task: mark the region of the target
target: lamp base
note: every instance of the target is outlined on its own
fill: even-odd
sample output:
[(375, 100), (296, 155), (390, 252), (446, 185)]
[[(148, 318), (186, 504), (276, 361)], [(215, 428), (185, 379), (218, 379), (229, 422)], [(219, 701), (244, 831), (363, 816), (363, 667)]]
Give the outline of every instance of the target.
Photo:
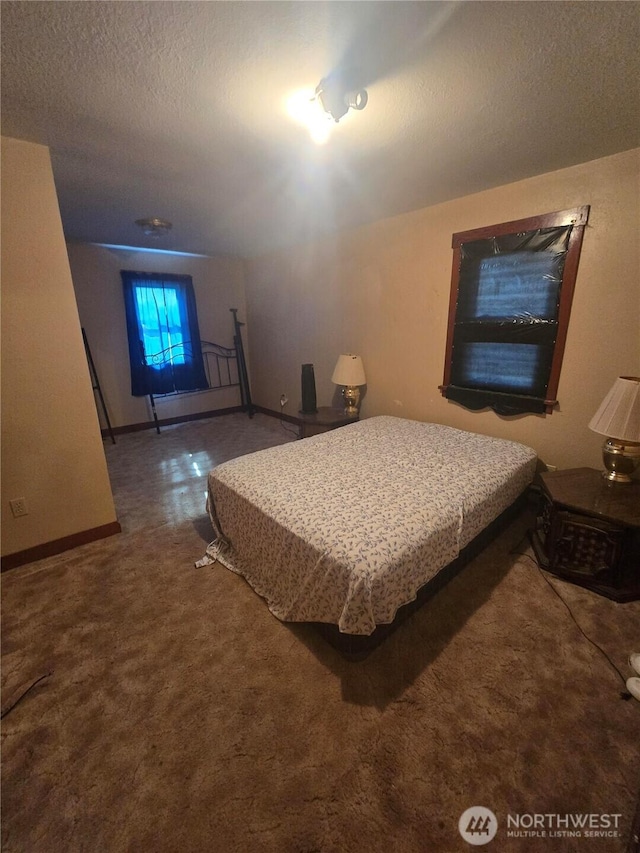
[(608, 438), (603, 445), (602, 456), (605, 469), (602, 476), (610, 482), (627, 483), (633, 481), (631, 476), (640, 463), (640, 443), (628, 442), (623, 442), (613, 438)]
[(345, 406), (345, 414), (349, 417), (357, 417), (359, 413), (360, 389), (358, 386), (345, 386), (343, 389), (342, 394)]

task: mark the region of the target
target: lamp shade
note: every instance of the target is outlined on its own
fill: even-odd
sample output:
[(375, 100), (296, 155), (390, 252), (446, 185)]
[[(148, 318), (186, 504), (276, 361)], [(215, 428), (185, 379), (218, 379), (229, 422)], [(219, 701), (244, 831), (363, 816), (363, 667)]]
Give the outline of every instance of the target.
[(339, 356), (332, 377), (333, 384), (348, 386), (358, 386), (366, 384), (366, 379), (362, 360), (360, 356), (351, 354), (343, 354)]
[(588, 426), (592, 430), (597, 433), (626, 442), (640, 442), (640, 377), (618, 377)]

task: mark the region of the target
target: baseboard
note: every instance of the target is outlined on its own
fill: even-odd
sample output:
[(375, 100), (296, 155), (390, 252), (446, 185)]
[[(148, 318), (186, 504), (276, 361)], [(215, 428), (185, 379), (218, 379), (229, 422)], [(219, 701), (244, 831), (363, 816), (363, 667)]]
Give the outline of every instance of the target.
[(257, 405), (254, 404), (253, 408), (257, 412), (267, 415), (286, 422), (300, 426), (302, 422), (300, 418), (293, 416)]
[[(231, 414), (246, 411), (242, 406), (234, 406), (226, 408), (168, 418), (158, 419), (158, 423), (160, 427), (186, 422)], [(112, 427), (112, 433), (115, 435), (151, 429), (156, 429), (156, 421), (147, 421), (134, 424), (130, 424), (116, 427)], [(103, 438), (111, 437), (108, 430), (103, 428), (101, 432)]]
[(1, 557), (1, 571), (3, 572), (16, 567), (62, 553), (73, 548), (117, 534), (121, 532), (121, 524), (116, 521), (108, 524), (86, 530), (5, 556)]

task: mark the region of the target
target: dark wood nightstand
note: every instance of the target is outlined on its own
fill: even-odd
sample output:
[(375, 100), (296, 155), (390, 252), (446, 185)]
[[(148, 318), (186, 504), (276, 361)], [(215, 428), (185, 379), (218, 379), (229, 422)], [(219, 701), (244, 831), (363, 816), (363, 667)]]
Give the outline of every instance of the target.
[(633, 482), (629, 484), (611, 483), (603, 478), (600, 471), (588, 468), (578, 468), (540, 474), (540, 484), (542, 489), (540, 507), (534, 529), (530, 531), (531, 542), (540, 565), (557, 575), (620, 602), (640, 599), (640, 482)]
[(320, 434), (358, 421), (359, 416), (351, 417), (345, 415), (344, 409), (328, 407), (319, 407), (315, 414), (307, 415), (301, 414), (299, 417), (299, 437), (304, 438)]

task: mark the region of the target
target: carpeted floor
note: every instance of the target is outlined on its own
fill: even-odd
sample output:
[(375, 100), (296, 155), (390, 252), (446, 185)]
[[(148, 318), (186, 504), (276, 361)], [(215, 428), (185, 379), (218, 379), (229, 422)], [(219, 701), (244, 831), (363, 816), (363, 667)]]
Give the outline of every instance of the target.
[[(530, 518), (525, 514), (364, 662), (346, 663), (308, 627), (281, 625), (243, 580), (221, 567), (193, 568), (212, 532), (203, 508), (207, 469), (226, 458), (292, 439), (272, 418), (234, 415), (119, 437), (117, 445), (105, 444), (123, 534), (5, 573), (2, 579), (2, 709), (6, 709), (38, 677), (50, 671), (3, 719), (2, 849), (8, 853), (215, 851), (219, 853), (376, 853), (380, 851), (452, 853), (471, 849), (458, 832), (458, 820), (467, 807), (484, 805), (498, 816), (498, 834), (484, 849), (499, 851), (626, 851), (640, 778), (640, 702), (618, 698), (624, 683), (606, 659), (580, 632), (567, 609), (532, 562), (524, 535)], [(626, 677), (628, 652), (640, 649), (640, 603), (619, 604), (550, 577), (587, 635), (599, 644)], [(621, 815), (614, 837), (509, 837), (508, 815)]]

